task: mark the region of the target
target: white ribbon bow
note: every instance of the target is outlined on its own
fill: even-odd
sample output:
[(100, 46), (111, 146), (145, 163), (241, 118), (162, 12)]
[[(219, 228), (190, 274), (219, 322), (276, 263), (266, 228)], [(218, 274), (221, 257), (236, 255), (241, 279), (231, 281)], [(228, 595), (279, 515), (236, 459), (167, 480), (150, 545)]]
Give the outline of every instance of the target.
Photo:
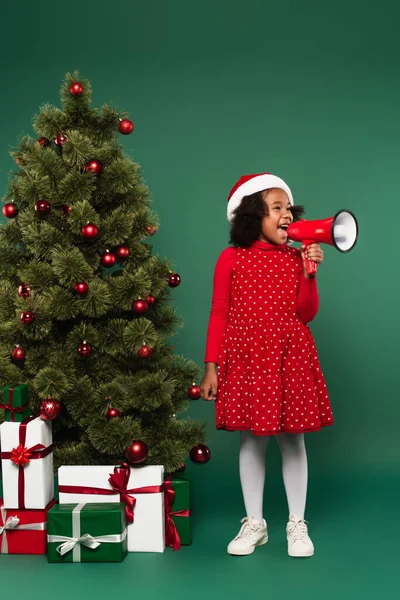
[(91, 549), (97, 548), (101, 543), (98, 541), (89, 534), (85, 534), (77, 538), (70, 538), (66, 536), (48, 536), (52, 538), (51, 541), (64, 541), (61, 545), (56, 548), (57, 552), (62, 556), (63, 556), (75, 548), (76, 544), (80, 544), (85, 546)]
[(7, 530), (14, 529), (18, 527), (19, 522), (19, 518), (15, 516), (10, 516), (6, 521), (4, 525), (5, 526), (0, 526), (0, 536)]

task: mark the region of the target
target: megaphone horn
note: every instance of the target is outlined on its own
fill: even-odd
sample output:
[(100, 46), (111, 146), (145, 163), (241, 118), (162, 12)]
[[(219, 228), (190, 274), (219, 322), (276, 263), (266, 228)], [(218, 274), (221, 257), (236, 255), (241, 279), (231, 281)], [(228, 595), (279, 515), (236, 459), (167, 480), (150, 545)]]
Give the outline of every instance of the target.
[[(342, 209), (335, 216), (321, 220), (300, 220), (289, 225), (287, 232), (289, 238), (294, 241), (301, 242), (307, 247), (315, 242), (328, 244), (333, 246), (342, 253), (348, 252), (354, 248), (358, 238), (358, 225), (356, 217), (351, 211)], [(317, 266), (315, 262), (306, 260), (306, 269), (309, 276), (314, 276), (316, 272)]]

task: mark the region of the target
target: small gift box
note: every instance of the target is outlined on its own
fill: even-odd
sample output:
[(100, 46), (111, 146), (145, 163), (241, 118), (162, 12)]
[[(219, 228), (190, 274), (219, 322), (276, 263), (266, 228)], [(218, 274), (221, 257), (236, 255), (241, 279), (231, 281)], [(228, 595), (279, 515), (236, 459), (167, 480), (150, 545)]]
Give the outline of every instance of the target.
[(72, 562), (122, 562), (127, 554), (127, 530), (124, 503), (91, 503), (55, 505), (48, 513), (48, 559), (49, 563)]
[(0, 498), (0, 554), (31, 554), (44, 555), (47, 551), (47, 512), (54, 505), (54, 500), (43, 510), (30, 510), (6, 509), (3, 505), (3, 500)]
[(21, 422), (30, 416), (29, 399), (29, 392), (27, 384), (20, 384), (13, 386), (8, 386), (3, 388), (4, 394), (4, 398), (3, 403), (0, 403), (0, 409), (4, 409), (4, 417), (6, 422)]
[(166, 545), (174, 548), (174, 550), (178, 550), (181, 545), (191, 545), (190, 506), (190, 486), (189, 481), (184, 478), (167, 476), (164, 483), (165, 489), (165, 503), (166, 525)]
[(63, 466), (58, 469), (59, 500), (60, 504), (75, 502), (111, 502), (120, 501), (124, 503), (127, 517), (128, 533), (128, 552), (163, 552), (165, 548), (165, 526), (163, 482), (164, 471), (162, 466), (150, 466), (130, 469), (128, 465), (118, 466)]
[(5, 422), (1, 424), (0, 429), (1, 451), (4, 507), (22, 509), (45, 509), (54, 496), (53, 453), (51, 423), (40, 418), (31, 417), (20, 423)]

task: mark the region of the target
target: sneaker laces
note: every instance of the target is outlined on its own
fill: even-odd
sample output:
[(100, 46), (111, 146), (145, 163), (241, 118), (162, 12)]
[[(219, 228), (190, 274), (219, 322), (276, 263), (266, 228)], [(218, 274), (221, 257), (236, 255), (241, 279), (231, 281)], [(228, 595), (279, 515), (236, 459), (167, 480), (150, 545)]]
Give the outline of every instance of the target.
[(291, 521), (288, 525), (288, 532), (292, 538), (293, 543), (299, 542), (306, 543), (309, 537), (308, 532), (307, 521)]
[(252, 534), (258, 530), (261, 525), (253, 519), (248, 517), (246, 517), (241, 520), (242, 526), (238, 534), (234, 540), (243, 539), (247, 539), (251, 538)]

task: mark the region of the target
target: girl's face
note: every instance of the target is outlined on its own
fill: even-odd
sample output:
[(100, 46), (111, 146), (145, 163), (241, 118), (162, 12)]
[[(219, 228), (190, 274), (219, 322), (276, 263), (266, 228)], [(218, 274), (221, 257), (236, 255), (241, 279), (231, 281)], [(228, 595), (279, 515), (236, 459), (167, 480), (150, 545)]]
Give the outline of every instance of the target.
[(287, 242), (288, 236), (286, 231), (289, 224), (293, 223), (293, 216), (291, 212), (291, 205), (288, 196), (283, 190), (277, 189), (265, 190), (262, 194), (266, 210), (266, 214), (262, 217), (262, 228), (259, 240), (274, 244), (281, 245)]

